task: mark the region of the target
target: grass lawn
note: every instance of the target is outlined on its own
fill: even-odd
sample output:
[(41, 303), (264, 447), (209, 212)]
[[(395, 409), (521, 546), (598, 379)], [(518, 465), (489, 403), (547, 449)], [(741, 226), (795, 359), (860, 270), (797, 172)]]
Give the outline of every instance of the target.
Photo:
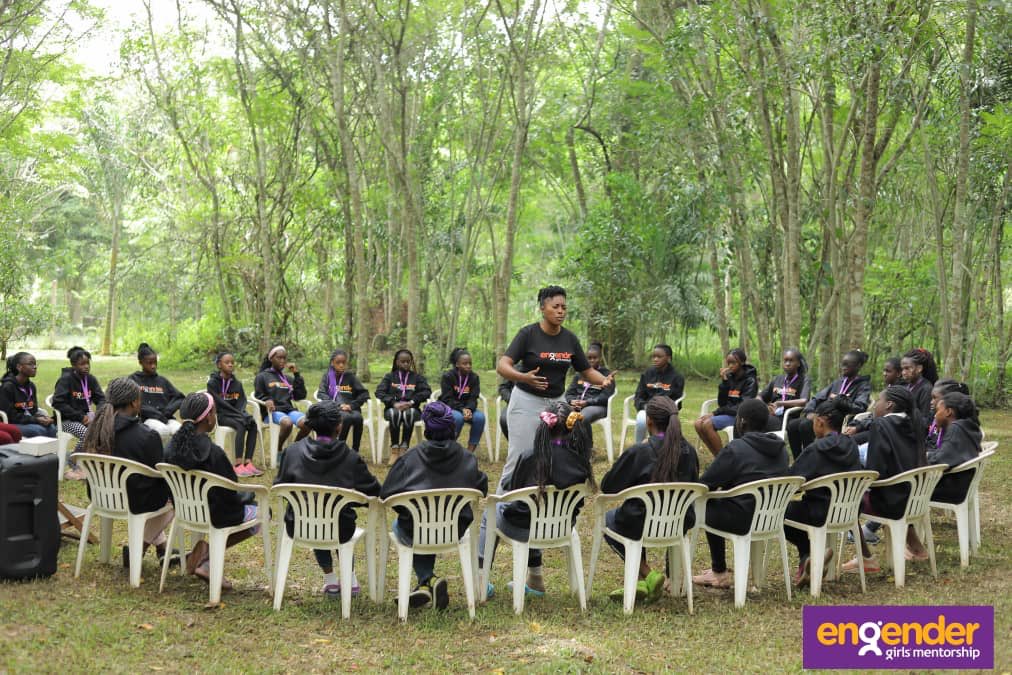
[[(77, 542), (65, 538), (54, 578), (32, 583), (0, 583), (0, 672), (177, 671), (331, 671), (335, 670), (510, 671), (801, 671), (801, 607), (812, 602), (805, 589), (787, 600), (778, 555), (769, 556), (765, 589), (751, 593), (745, 609), (734, 610), (732, 591), (696, 589), (694, 615), (689, 617), (684, 598), (665, 598), (626, 617), (606, 594), (621, 584), (621, 561), (604, 546), (595, 583), (585, 614), (569, 591), (562, 554), (548, 550), (544, 556), (549, 593), (544, 599), (529, 599), (523, 616), (514, 616), (507, 587), (511, 556), (502, 547), (492, 574), (498, 594), (469, 621), (455, 557), (438, 561), (437, 573), (449, 577), (452, 604), (447, 612), (415, 611), (404, 626), (397, 620), (394, 599), (396, 564), (393, 552), (387, 571), (387, 604), (378, 607), (363, 597), (353, 603), (351, 620), (341, 621), (339, 605), (318, 595), (322, 576), (308, 551), (296, 549), (281, 612), (274, 613), (266, 585), (260, 539), (247, 540), (226, 554), (226, 575), (237, 585), (218, 608), (206, 609), (207, 589), (197, 578), (171, 573), (164, 594), (157, 594), (159, 570), (151, 554), (145, 560), (141, 588), (130, 590), (125, 569), (98, 564), (98, 546), (88, 548), (80, 579), (72, 579)], [(1012, 513), (1009, 502), (1012, 465), (1007, 451), (1012, 440), (1012, 412), (988, 410), (981, 417), (989, 440), (999, 440), (999, 455), (990, 463), (982, 485), (982, 546), (968, 570), (960, 570), (954, 519), (939, 514), (933, 517), (939, 576), (932, 579), (927, 563), (907, 563), (907, 588), (897, 590), (886, 574), (870, 575), (868, 595), (862, 595), (856, 576), (825, 584), (818, 604), (975, 604), (996, 606), (996, 668), (1012, 665), (1010, 600), (1012, 593)], [(703, 399), (715, 395), (715, 382), (689, 382), (683, 424), (690, 442), (697, 440), (690, 424)], [(134, 358), (96, 359), (92, 372), (103, 382), (136, 369)], [(49, 393), (64, 361), (41, 359), (38, 385), (43, 397)], [(202, 390), (206, 372), (162, 372), (184, 391)], [(61, 482), (61, 497), (83, 507), (87, 502), (83, 483)], [(581, 515), (585, 568), (589, 568), (590, 521)], [(693, 569), (708, 568), (708, 549), (701, 537)], [(488, 463), (481, 449), (482, 465), (494, 485), (503, 465)], [(628, 373), (618, 384), (622, 398), (634, 390), (633, 375)], [(494, 373), (482, 373), (485, 395), (494, 396)], [(126, 540), (125, 525), (116, 524), (114, 552)], [(599, 436), (598, 479), (608, 465)], [(320, 371), (304, 373), (310, 392), (320, 380)], [(237, 373), (252, 391), (252, 368)], [(705, 467), (710, 454), (703, 448), (699, 457)], [(387, 467), (373, 467), (381, 481)]]

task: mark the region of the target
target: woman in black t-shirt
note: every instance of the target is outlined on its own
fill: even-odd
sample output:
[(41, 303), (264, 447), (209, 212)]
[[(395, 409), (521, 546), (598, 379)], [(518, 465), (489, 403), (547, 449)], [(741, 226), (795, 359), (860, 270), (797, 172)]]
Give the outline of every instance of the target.
[(566, 292), (561, 286), (550, 286), (539, 290), (538, 301), (542, 317), (539, 322), (527, 325), (520, 329), (498, 363), (497, 371), (500, 376), (516, 383), (507, 410), (509, 437), (508, 453), (500, 481), (500, 493), (504, 485), (508, 485), (519, 455), (532, 447), (539, 415), (550, 401), (562, 401), (566, 386), (566, 378), (570, 367), (580, 373), (586, 381), (595, 386), (610, 387), (614, 380), (614, 373), (604, 376), (591, 366), (576, 335), (562, 326), (567, 313)]

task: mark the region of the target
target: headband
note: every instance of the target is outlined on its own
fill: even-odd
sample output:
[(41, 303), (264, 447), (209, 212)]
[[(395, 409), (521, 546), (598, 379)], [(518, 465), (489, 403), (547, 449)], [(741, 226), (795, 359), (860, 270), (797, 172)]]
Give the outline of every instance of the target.
[(279, 350), (285, 350), (285, 347), (282, 345), (277, 345), (269, 351), (267, 356), (268, 360), (272, 358)]
[(551, 428), (555, 426), (558, 421), (558, 417), (556, 414), (549, 411), (543, 411), (539, 413), (539, 417), (541, 420), (543, 422)]
[(204, 420), (210, 413), (214, 406), (214, 400), (211, 394), (207, 392), (202, 392), (207, 400), (207, 405), (203, 412), (194, 419), (192, 420), (185, 419), (182, 421), (189, 421), (197, 424)]

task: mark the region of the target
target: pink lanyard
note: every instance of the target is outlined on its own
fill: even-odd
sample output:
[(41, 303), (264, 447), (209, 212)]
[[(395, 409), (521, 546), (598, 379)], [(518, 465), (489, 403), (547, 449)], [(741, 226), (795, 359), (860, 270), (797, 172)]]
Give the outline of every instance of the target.
[(91, 393), (88, 385), (87, 376), (83, 378), (78, 378), (81, 386), (82, 394), (84, 397), (87, 405), (90, 409), (91, 401)]
[(588, 392), (591, 386), (589, 382), (585, 384), (583, 391), (580, 397), (580, 400), (585, 400)]
[(400, 384), (399, 386), (401, 393), (401, 398), (402, 400), (406, 399), (406, 391), (410, 376), (408, 373), (403, 373), (399, 370), (397, 373)]
[(231, 378), (227, 379), (222, 379), (221, 394), (223, 400), (229, 391), (232, 379)]
[(841, 397), (847, 395), (848, 390), (855, 380), (850, 379), (845, 377), (838, 393)]
[(781, 400), (786, 402), (787, 398), (787, 391), (790, 386), (796, 381), (798, 377), (798, 373), (796, 373), (788, 382), (785, 375), (785, 381), (782, 386), (781, 393)]
[(275, 371), (280, 379), (280, 380), (284, 382), (287, 387), (291, 390), (291, 384), (283, 374), (281, 371), (275, 370)]
[(22, 388), (19, 384), (18, 389), (25, 397), (26, 410), (28, 410), (33, 399), (32, 392), (32, 388), (29, 382), (28, 388)]
[(458, 375), (458, 399), (462, 400), (465, 396), (465, 389), (469, 382), (469, 375), (463, 377), (463, 378)]

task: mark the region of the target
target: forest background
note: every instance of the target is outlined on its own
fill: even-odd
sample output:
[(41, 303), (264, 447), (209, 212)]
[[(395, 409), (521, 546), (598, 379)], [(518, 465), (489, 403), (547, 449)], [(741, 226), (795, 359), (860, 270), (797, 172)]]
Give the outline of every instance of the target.
[[(571, 326), (586, 341), (601, 340), (612, 367), (641, 366), (652, 343), (669, 342), (686, 374), (713, 375), (729, 346), (745, 346), (765, 377), (776, 371), (781, 347), (802, 347), (825, 384), (844, 350), (860, 345), (874, 364), (917, 345), (928, 348), (987, 405), (1007, 403), (1012, 342), (1009, 218), (1012, 181), (1012, 34), (1009, 3), (996, 0), (735, 1), (385, 0), (145, 0), (115, 5), (97, 0), (1, 0), (0, 10), (0, 347), (64, 348), (79, 341), (99, 353), (130, 352), (146, 340), (173, 366), (207, 366), (211, 353), (228, 346), (250, 365), (274, 342), (321, 365), (335, 346), (346, 347), (359, 373), (387, 369), (386, 351), (405, 344), (436, 372), (453, 346), (469, 346), (480, 369), (490, 368), (518, 327), (534, 319), (536, 288), (558, 282), (570, 290)], [(99, 46), (115, 55), (96, 69)]]

